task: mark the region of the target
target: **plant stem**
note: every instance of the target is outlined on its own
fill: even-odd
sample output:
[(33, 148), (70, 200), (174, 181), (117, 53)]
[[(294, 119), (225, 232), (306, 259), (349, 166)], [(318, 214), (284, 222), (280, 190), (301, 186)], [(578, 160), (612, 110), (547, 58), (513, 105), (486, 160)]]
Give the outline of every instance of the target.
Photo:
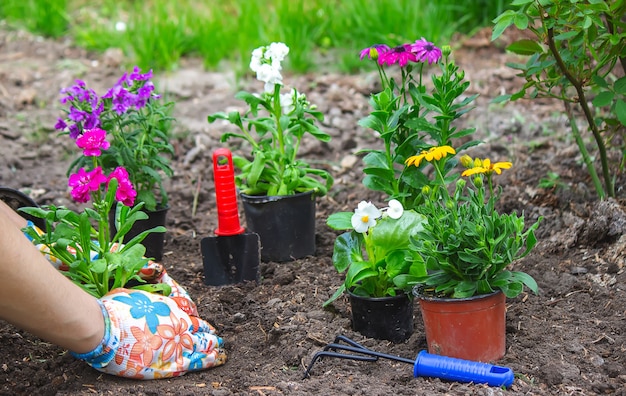
[(578, 129), (574, 116), (573, 116), (571, 107), (568, 101), (564, 101), (565, 108), (569, 119), (572, 132), (580, 151), (589, 173), (591, 177), (598, 195), (601, 200), (605, 198), (605, 193), (601, 182), (594, 167), (593, 162), (589, 153), (586, 148), (583, 140)]
[[(606, 149), (605, 145), (599, 130), (593, 119), (583, 87), (583, 83), (577, 80), (568, 69), (560, 55), (554, 41), (554, 33), (552, 28), (549, 28), (547, 34), (548, 45), (555, 59), (558, 66), (561, 71), (574, 87), (578, 96), (577, 101), (582, 109), (597, 146), (600, 158), (606, 190), (606, 194), (610, 197), (615, 197), (615, 192), (613, 182), (611, 178), (608, 163)], [(604, 196), (603, 189), (597, 190), (599, 195)], [(593, 167), (587, 166), (590, 173)], [(569, 112), (570, 120), (573, 115)], [(582, 146), (578, 145), (582, 152)], [(543, 13), (540, 13), (543, 20)], [(599, 187), (596, 184), (596, 189)]]

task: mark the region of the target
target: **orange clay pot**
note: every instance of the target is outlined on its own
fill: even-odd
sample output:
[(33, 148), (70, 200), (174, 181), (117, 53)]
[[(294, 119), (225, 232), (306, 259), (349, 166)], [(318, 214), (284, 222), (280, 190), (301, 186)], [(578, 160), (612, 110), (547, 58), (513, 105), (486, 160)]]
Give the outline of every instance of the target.
[(483, 362), (493, 362), (502, 358), (506, 350), (506, 335), (505, 322), (506, 318), (505, 295), (500, 291), (492, 294), (480, 295), (462, 299), (430, 297), (418, 294), (417, 295), (424, 324), (429, 353), (469, 360)]

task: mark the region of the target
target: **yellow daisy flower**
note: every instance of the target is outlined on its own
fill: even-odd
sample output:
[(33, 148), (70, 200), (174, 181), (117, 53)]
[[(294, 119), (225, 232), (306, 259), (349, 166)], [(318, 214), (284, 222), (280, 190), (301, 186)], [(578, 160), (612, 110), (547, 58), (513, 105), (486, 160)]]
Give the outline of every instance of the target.
[(489, 159), (485, 159), (481, 161), (475, 161), (475, 164), (480, 162), (480, 166), (475, 166), (464, 171), (461, 175), (465, 177), (477, 174), (491, 174), (495, 172), (498, 175), (502, 173), (502, 169), (507, 169), (511, 168), (512, 164), (511, 162), (497, 162), (492, 164)]
[(449, 154), (456, 155), (456, 151), (450, 146), (437, 146), (423, 151), (419, 154), (414, 156), (409, 157), (405, 162), (406, 165), (409, 166), (413, 165), (419, 167), (420, 163), (425, 159), (426, 161), (431, 162), (434, 160), (439, 160), (445, 157)]

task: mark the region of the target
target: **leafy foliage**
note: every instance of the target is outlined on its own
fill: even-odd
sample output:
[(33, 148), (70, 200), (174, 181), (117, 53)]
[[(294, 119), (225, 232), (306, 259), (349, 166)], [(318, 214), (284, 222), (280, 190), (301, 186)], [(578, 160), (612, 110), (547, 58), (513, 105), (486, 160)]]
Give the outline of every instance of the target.
[[(568, 0), (514, 0), (511, 8), (496, 17), (492, 38), (496, 39), (507, 29), (512, 27), (532, 33), (534, 39), (523, 39), (511, 44), (507, 50), (529, 57), (525, 64), (509, 64), (509, 66), (520, 71), (520, 75), (526, 79), (524, 86), (517, 92), (500, 97), (499, 101), (544, 97), (560, 99), (564, 104), (574, 136), (600, 198), (615, 196), (614, 178), (617, 172), (622, 171), (626, 162), (626, 146), (623, 142), (626, 130), (626, 77), (622, 77), (626, 69), (626, 22), (623, 17), (626, 10), (626, 2), (597, 0), (580, 1)], [(600, 160), (603, 184), (597, 174), (593, 160), (594, 155), (587, 152), (582, 134), (578, 131), (575, 109), (581, 111), (595, 143), (595, 151)], [(621, 151), (621, 164), (610, 163), (610, 148)]]
[[(363, 159), (365, 176), (363, 183), (369, 189), (386, 193), (390, 198), (399, 200), (405, 208), (417, 208), (421, 203), (421, 190), (430, 183), (419, 167), (404, 167), (406, 160), (417, 152), (433, 146), (444, 146), (472, 134), (473, 128), (458, 129), (453, 122), (471, 109), (471, 104), (478, 95), (464, 96), (469, 84), (464, 75), (446, 53), (444, 62), (439, 63), (441, 74), (432, 74), (432, 91), (428, 91), (422, 80), (424, 64), (409, 64), (401, 68), (402, 78), (400, 82), (388, 77), (382, 66), (378, 65), (384, 89), (370, 98), (372, 110), (368, 116), (358, 122), (361, 126), (372, 129), (378, 133), (383, 142), (384, 149), (366, 149), (360, 151), (367, 154)], [(478, 144), (478, 141), (469, 141), (458, 147), (459, 151)]]
[[(526, 256), (537, 243), (534, 233), (539, 224), (539, 220), (525, 231), (524, 217), (516, 214), (499, 214), (494, 207), (498, 196), (490, 196), (485, 204), (482, 189), (465, 188), (465, 183), (458, 183), (454, 198), (427, 203), (423, 211), (428, 220), (420, 231), (411, 237), (411, 249), (418, 253), (426, 263), (428, 275), (420, 277), (407, 277), (406, 282), (410, 284), (416, 284), (439, 295), (456, 298), (464, 298), (479, 294), (487, 294), (501, 289), (507, 297), (514, 297), (522, 293), (524, 284), (536, 294), (537, 285), (533, 278), (525, 273), (507, 270), (507, 266), (513, 262)], [(463, 195), (463, 190), (467, 190), (467, 195)]]
[(103, 200), (94, 201), (94, 209), (88, 208), (79, 213), (65, 208), (52, 205), (19, 209), (31, 215), (45, 220), (46, 229), (40, 232), (29, 226), (23, 230), (33, 239), (33, 243), (45, 246), (50, 255), (61, 261), (67, 266), (60, 271), (88, 293), (98, 298), (119, 287), (137, 288), (149, 291), (162, 291), (169, 295), (167, 284), (148, 284), (138, 276), (138, 271), (149, 261), (144, 256), (146, 249), (140, 244), (146, 236), (153, 232), (166, 232), (165, 228), (161, 226), (143, 231), (126, 243), (122, 244), (125, 236), (136, 221), (147, 219), (147, 215), (142, 210), (142, 203), (130, 208), (120, 203), (117, 204), (115, 220), (117, 233), (110, 239), (108, 214), (113, 206), (117, 187), (116, 179), (109, 181), (109, 188)]

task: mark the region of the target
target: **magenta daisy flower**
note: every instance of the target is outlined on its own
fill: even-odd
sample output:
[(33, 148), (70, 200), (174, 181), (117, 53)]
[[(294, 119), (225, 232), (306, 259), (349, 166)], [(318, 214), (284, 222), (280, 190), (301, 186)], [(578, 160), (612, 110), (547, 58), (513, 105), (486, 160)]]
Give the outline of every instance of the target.
[(367, 57), (372, 60), (377, 60), (383, 54), (389, 51), (390, 47), (384, 44), (376, 44), (362, 50), (360, 53), (360, 61)]
[(432, 43), (427, 41), (425, 38), (422, 38), (411, 45), (412, 49), (411, 50), (416, 56), (418, 61), (423, 62), (428, 62), (429, 65), (437, 62), (441, 59), (442, 55), (441, 49), (437, 47)]
[(398, 63), (400, 67), (404, 67), (409, 61), (414, 62), (418, 61), (416, 54), (412, 52), (413, 45), (409, 44), (405, 44), (393, 48), (386, 52), (380, 55), (378, 59), (379, 64), (383, 65), (385, 64), (390, 65)]

